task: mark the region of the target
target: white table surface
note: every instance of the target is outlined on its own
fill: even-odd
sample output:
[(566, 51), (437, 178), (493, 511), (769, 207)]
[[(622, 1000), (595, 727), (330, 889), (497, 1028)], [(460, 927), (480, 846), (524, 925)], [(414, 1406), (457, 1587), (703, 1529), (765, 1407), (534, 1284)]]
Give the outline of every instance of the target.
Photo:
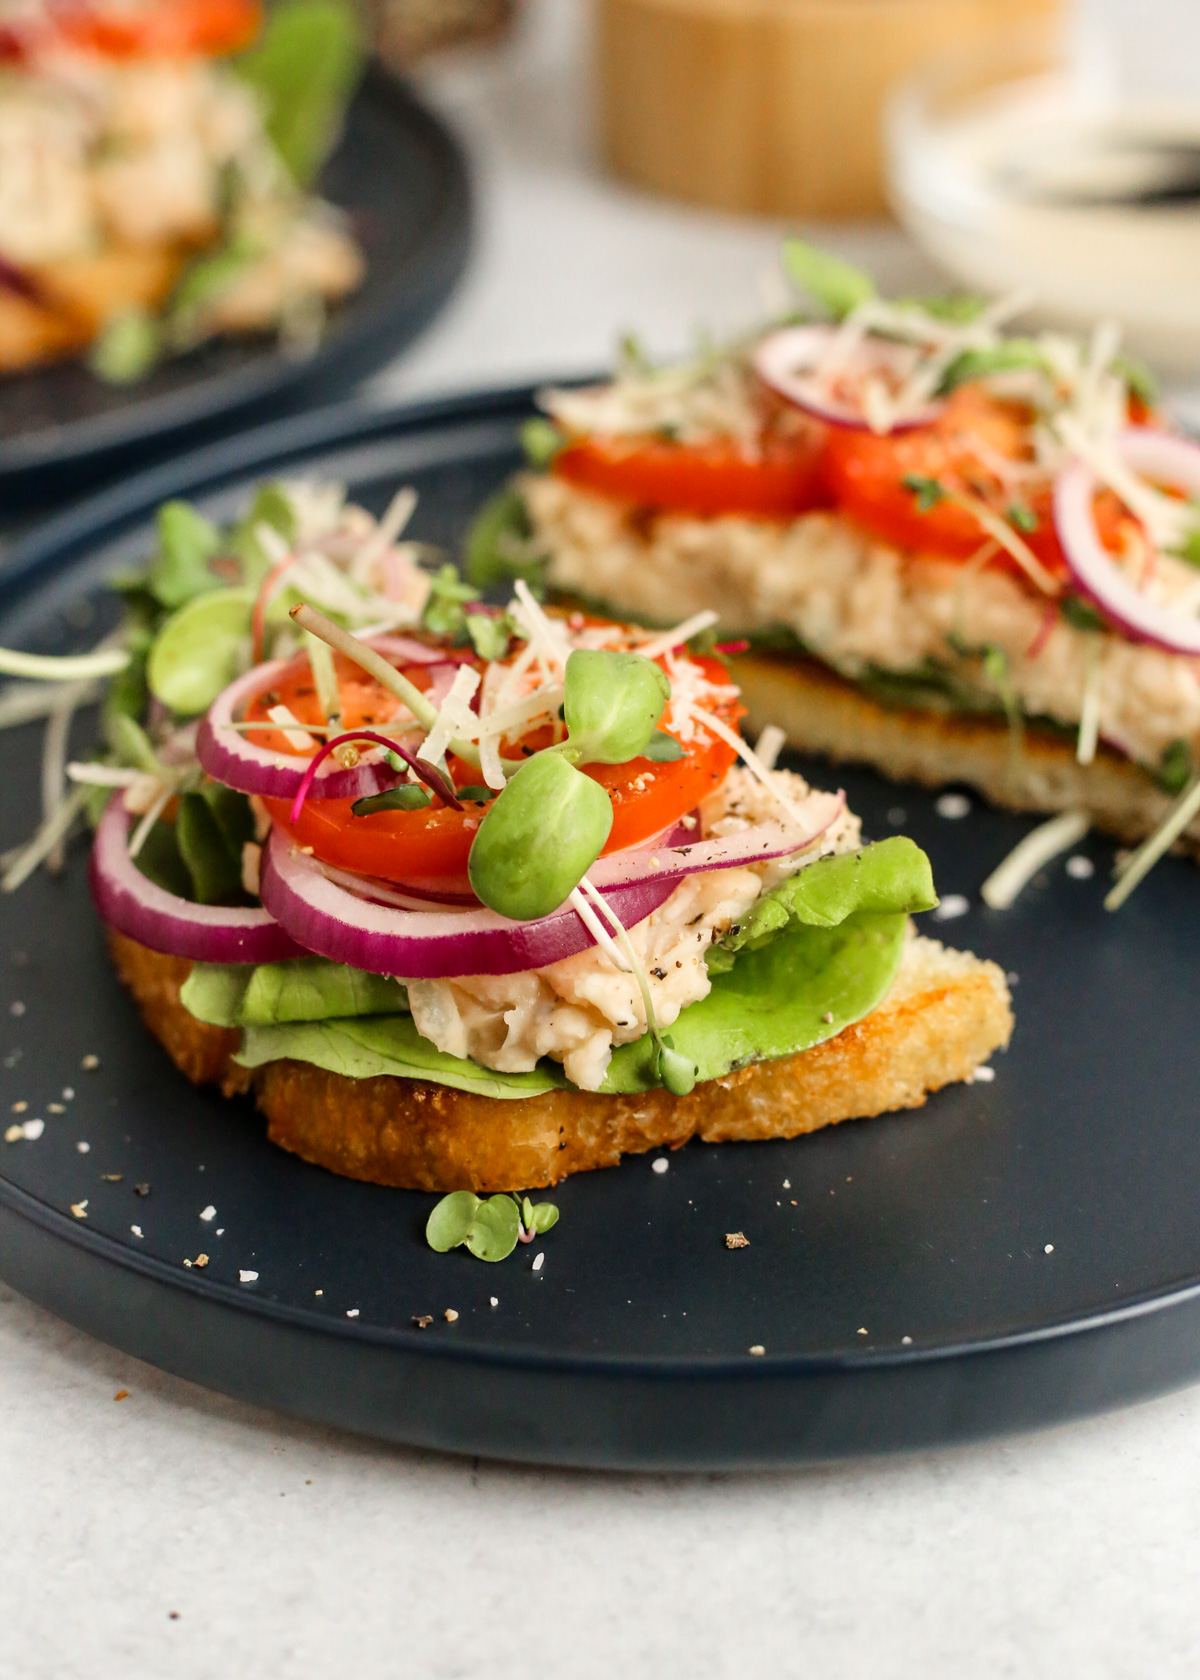
[[(1200, 1389), (1029, 1437), (899, 1459), (767, 1476), (615, 1476), (522, 1469), (382, 1446), (231, 1403), (111, 1351), (0, 1287), (0, 1675), (5, 1680), (298, 1680), (316, 1676), (523, 1680), (536, 1673), (590, 1680), (813, 1675), (825, 1680), (968, 1680), (1195, 1675), (1200, 1664)], [(771, 226), (667, 208), (616, 188), (589, 171), (578, 80), (579, 19), (567, 1), (540, 0), (518, 42), (489, 64), (443, 66), (426, 78), (431, 93), (469, 134), (481, 175), (480, 240), (468, 279), (440, 322), (377, 390), (402, 396), (602, 365), (617, 331), (636, 325), (655, 349), (674, 349), (691, 326), (730, 327), (750, 317), (779, 231)], [(886, 228), (840, 232), (844, 250), (877, 263), (888, 284), (918, 284), (922, 261)]]

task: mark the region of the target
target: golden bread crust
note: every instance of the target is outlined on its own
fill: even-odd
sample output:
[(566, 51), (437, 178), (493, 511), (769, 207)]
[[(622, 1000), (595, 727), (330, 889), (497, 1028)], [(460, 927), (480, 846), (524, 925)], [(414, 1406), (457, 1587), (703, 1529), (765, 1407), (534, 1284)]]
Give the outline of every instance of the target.
[(178, 999), (188, 961), (154, 953), (110, 929), (109, 942), (118, 972), (133, 994), (146, 1024), (193, 1083), (218, 1083), (227, 1094), (253, 1088), (274, 1143), (342, 1175), (397, 1187), (439, 1191), (467, 1188), (482, 1192), (546, 1187), (573, 1173), (617, 1164), (622, 1154), (681, 1145), (695, 1135), (708, 1142), (793, 1137), (839, 1121), (923, 1105), (929, 1092), (966, 1077), (1010, 1038), (1013, 1023), (1005, 977), (996, 966), (922, 938), (910, 940), (898, 979), (881, 1005), (867, 1018), (806, 1053), (748, 1067), (678, 1098), (663, 1090), (633, 1097), (559, 1091), (524, 1100), (498, 1101), (419, 1081), (388, 1077), (353, 1080), (297, 1061), (279, 1061), (250, 1072), (232, 1062), (240, 1034), (194, 1021)]
[[(1024, 730), (1019, 753), (1015, 753), (1007, 723), (991, 718), (883, 705), (821, 664), (798, 654), (747, 654), (731, 662), (747, 711), (747, 733), (752, 736), (769, 722), (781, 727), (793, 747), (843, 761), (866, 764), (893, 778), (935, 786), (958, 782), (975, 788), (991, 802), (1013, 810), (1035, 812), (1086, 811), (1094, 827), (1124, 841), (1137, 841), (1155, 829), (1174, 803), (1139, 767), (1102, 745), (1090, 765), (1077, 763), (1074, 742), (1034, 728)], [(1188, 849), (1200, 854), (1200, 819), (1184, 836)]]

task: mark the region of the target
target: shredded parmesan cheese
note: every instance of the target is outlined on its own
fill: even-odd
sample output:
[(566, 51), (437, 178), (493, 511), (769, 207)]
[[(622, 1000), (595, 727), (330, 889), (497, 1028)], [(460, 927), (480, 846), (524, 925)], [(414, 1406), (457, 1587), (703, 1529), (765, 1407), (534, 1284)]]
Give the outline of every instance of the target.
[(1079, 843), (1089, 830), (1089, 821), (1085, 812), (1065, 812), (1040, 825), (1026, 835), (984, 882), (980, 896), (990, 908), (1008, 909), (1036, 874), (1062, 852)]
[(693, 615), (673, 629), (637, 646), (636, 651), (647, 658), (656, 659), (689, 640), (706, 629), (715, 626), (718, 621), (718, 614), (712, 610), (704, 610)]
[(297, 753), (309, 750), (315, 747), (316, 743), (312, 735), (308, 733), (295, 715), (286, 705), (278, 704), (269, 708), (268, 715), (273, 722), (280, 727), (290, 748)]
[(714, 715), (697, 707), (696, 714), (706, 727), (729, 745), (734, 748), (751, 773), (772, 796), (792, 821), (802, 826), (806, 819), (802, 809), (786, 793), (780, 779), (776, 778), (751, 747), (737, 733)]

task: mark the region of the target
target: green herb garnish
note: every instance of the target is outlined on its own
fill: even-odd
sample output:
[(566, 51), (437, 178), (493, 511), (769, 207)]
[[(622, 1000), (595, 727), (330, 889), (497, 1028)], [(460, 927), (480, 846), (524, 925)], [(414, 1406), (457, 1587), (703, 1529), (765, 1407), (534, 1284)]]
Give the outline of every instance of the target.
[(1038, 516), (1034, 510), (1022, 504), (1014, 503), (1007, 510), (1006, 518), (1018, 530), (1027, 534), (1035, 532), (1040, 528), (1040, 522)]
[(1083, 631), (1101, 631), (1107, 628), (1106, 621), (1094, 606), (1077, 596), (1067, 594), (1060, 599), (1059, 608), (1062, 618), (1075, 629)]
[(942, 484), (935, 478), (914, 474), (906, 474), (902, 480), (903, 486), (914, 494), (917, 512), (926, 513), (947, 497), (947, 492)]
[(392, 810), (411, 811), (426, 808), (431, 802), (431, 795), (427, 789), (411, 783), (383, 791), (371, 796), (365, 796), (351, 803), (351, 811), (354, 816), (361, 817)]
[(1166, 793), (1173, 796), (1179, 795), (1191, 780), (1194, 769), (1191, 748), (1186, 740), (1178, 737), (1164, 749), (1154, 775), (1159, 787)]

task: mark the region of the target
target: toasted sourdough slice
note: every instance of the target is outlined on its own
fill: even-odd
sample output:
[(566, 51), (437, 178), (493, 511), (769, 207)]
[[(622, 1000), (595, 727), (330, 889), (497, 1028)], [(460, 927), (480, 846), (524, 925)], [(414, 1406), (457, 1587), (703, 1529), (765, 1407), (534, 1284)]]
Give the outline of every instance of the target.
[[(892, 778), (936, 786), (957, 782), (972, 786), (994, 803), (1014, 810), (1040, 812), (1084, 810), (1095, 827), (1122, 840), (1135, 841), (1155, 830), (1175, 801), (1159, 789), (1142, 769), (1103, 746), (1089, 765), (1077, 762), (1074, 742), (1033, 727), (1025, 728), (1016, 749), (1007, 724), (997, 719), (884, 705), (816, 661), (792, 653), (744, 655), (733, 662), (747, 714), (747, 732), (752, 736), (768, 723), (778, 724), (796, 749), (872, 766)], [(1183, 837), (1188, 850), (1200, 856), (1200, 819)]]
[(529, 1189), (552, 1185), (571, 1173), (617, 1164), (622, 1154), (682, 1144), (695, 1135), (709, 1143), (797, 1136), (843, 1120), (923, 1105), (929, 1092), (966, 1078), (1010, 1037), (1013, 1021), (1005, 975), (995, 964), (917, 936), (909, 939), (899, 973), (884, 1001), (866, 1018), (803, 1054), (751, 1066), (704, 1084), (682, 1099), (662, 1090), (634, 1097), (561, 1090), (522, 1100), (498, 1101), (420, 1081), (384, 1076), (355, 1080), (296, 1061), (278, 1061), (251, 1072), (234, 1063), (240, 1032), (199, 1023), (185, 1010), (178, 993), (192, 966), (188, 960), (156, 953), (109, 929), (110, 954), (149, 1028), (189, 1080), (220, 1085), (227, 1095), (252, 1090), (267, 1119), (270, 1140), (308, 1160), (343, 1175), (391, 1186), (439, 1191)]

